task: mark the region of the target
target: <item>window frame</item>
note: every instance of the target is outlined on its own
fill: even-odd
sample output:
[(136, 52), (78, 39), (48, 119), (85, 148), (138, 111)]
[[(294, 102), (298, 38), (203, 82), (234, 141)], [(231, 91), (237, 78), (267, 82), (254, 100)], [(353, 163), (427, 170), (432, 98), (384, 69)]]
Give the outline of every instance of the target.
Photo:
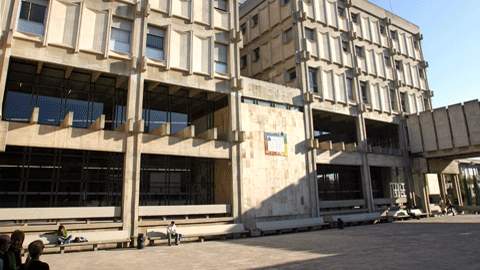
[[(312, 40), (310, 41), (316, 42), (316, 36), (315, 34), (316, 30), (311, 28), (305, 27), (305, 38), (308, 40)], [(311, 37), (310, 39), (309, 34), (306, 33), (311, 33)]]
[(344, 40), (340, 41), (342, 42), (342, 51), (346, 53), (350, 53), (350, 49), (349, 42)]
[[(226, 44), (215, 42), (214, 45), (214, 69), (216, 73), (227, 74), (229, 73), (228, 59), (229, 51), (229, 46)], [(220, 48), (224, 48), (225, 50), (225, 59), (223, 60), (221, 59), (220, 54)], [(222, 70), (217, 69), (217, 67), (223, 67), (225, 68), (225, 72)], [(218, 46), (218, 55), (216, 52)]]
[[(214, 0), (214, 9), (220, 10), (226, 12), (228, 12), (228, 1), (226, 0)], [(225, 9), (221, 8), (218, 3), (225, 3)]]
[(367, 81), (360, 81), (360, 89), (361, 99), (363, 104), (369, 104), (368, 91), (368, 86)]
[(318, 73), (318, 70), (315, 68), (308, 67), (309, 83), (309, 91), (313, 93), (319, 93)]
[[(146, 42), (146, 56), (157, 60), (165, 60), (165, 43), (166, 29), (152, 25), (147, 25)], [(148, 46), (148, 42), (149, 36), (155, 37), (157, 38), (161, 38), (161, 49), (154, 47)], [(148, 55), (148, 50), (150, 49), (151, 50), (155, 50), (161, 52), (161, 59), (154, 57)], [(152, 32), (157, 32), (158, 30), (158, 33), (154, 33)], [(154, 30), (155, 31), (150, 31), (150, 30)], [(162, 37), (161, 33), (162, 34), (164, 35)]]
[(355, 45), (355, 50), (356, 56), (363, 58), (365, 57), (364, 48), (363, 46), (359, 46)]
[[(112, 20), (110, 29), (109, 46), (109, 51), (113, 51), (118, 53), (131, 54), (132, 47), (131, 49), (132, 36), (133, 22), (119, 17), (112, 17)], [(113, 38), (114, 33), (114, 29), (117, 33), (121, 33), (124, 32), (128, 33), (128, 43), (124, 42), (125, 41), (118, 40)], [(121, 25), (121, 21), (126, 22), (130, 24), (130, 28), (132, 29), (128, 30), (124, 28), (114, 26), (113, 20), (118, 20), (117, 24)], [(128, 44), (128, 52), (115, 49), (115, 43), (117, 42), (123, 44)], [(113, 44), (111, 43), (114, 42)]]
[[(292, 67), (294, 68), (287, 69), (286, 72), (286, 82), (290, 82), (296, 79), (297, 78), (297, 74), (296, 67)], [(291, 75), (294, 74), (294, 76)]]
[(345, 18), (345, 8), (338, 6), (337, 7), (337, 15), (342, 18)]
[[(46, 20), (48, 15), (48, 8), (51, 1), (37, 1), (21, 1), (20, 7), (18, 15), (18, 20), (16, 30), (34, 35), (43, 36), (45, 33)], [(41, 23), (36, 20), (32, 20), (32, 6), (43, 7), (43, 20)], [(24, 14), (24, 3), (28, 5), (27, 18), (22, 18), (22, 14)]]
[(260, 47), (256, 47), (256, 48), (252, 50), (252, 62), (254, 63), (258, 61), (259, 61), (260, 57)]
[(247, 54), (240, 56), (240, 68), (243, 69), (247, 67)]
[(256, 14), (251, 17), (252, 24), (251, 28), (253, 28), (257, 26), (259, 22), (259, 18), (258, 14)]
[(402, 65), (403, 67), (403, 65), (401, 60), (395, 60), (395, 69), (400, 70), (398, 71), (403, 71)]
[(357, 13), (351, 13), (351, 18), (352, 22), (357, 24), (359, 23), (358, 20), (359, 14)]
[[(286, 44), (292, 41), (294, 39), (293, 35), (294, 37), (293, 27), (289, 27), (291, 28), (288, 28), (284, 30), (283, 31), (283, 44)], [(288, 34), (291, 33), (290, 35)]]

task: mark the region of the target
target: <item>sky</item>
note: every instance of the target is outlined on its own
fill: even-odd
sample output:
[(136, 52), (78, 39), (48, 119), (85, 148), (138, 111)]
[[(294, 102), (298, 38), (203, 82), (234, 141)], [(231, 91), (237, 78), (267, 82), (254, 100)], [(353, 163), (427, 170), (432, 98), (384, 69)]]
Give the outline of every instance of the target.
[(433, 108), (437, 108), (480, 98), (480, 74), (476, 73), (480, 71), (480, 0), (368, 0), (368, 1), (393, 13), (420, 27), (420, 31), (423, 35), (422, 46), (424, 58), (430, 64), (426, 71), (430, 90), (434, 91), (434, 97), (432, 98)]

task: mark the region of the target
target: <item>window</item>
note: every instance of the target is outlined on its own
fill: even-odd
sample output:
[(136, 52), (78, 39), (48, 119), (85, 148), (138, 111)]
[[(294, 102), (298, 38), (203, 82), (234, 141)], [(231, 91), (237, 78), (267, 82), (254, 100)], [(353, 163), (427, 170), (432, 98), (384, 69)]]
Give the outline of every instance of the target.
[(282, 0), (282, 6), (283, 6), (290, 2), (290, 0)]
[(310, 92), (318, 93), (318, 85), (317, 72), (315, 69), (311, 68), (309, 68), (309, 80)]
[(349, 46), (348, 41), (346, 41), (342, 40), (342, 50), (345, 52), (349, 52)]
[(414, 41), (414, 47), (417, 51), (419, 48), (419, 42), (418, 41)]
[(396, 31), (392, 30), (390, 31), (391, 37), (391, 38), (396, 40), (397, 38), (397, 37), (396, 33), (397, 35)]
[(338, 7), (337, 10), (338, 16), (342, 18), (346, 17), (345, 16), (345, 11), (342, 7)]
[(286, 77), (287, 82), (294, 80), (296, 77), (296, 68), (294, 68), (296, 67), (292, 68), (286, 71), (287, 72)]
[(367, 83), (365, 82), (360, 82), (361, 93), (362, 97), (362, 103), (367, 104), (368, 104), (367, 87)]
[(257, 103), (255, 101), (255, 100), (248, 98), (243, 98), (244, 103), (253, 104)]
[(214, 46), (215, 52), (214, 58), (215, 62), (215, 71), (221, 73), (228, 73), (228, 65), (227, 67), (228, 60), (228, 49), (227, 45), (220, 44), (215, 42)]
[(351, 16), (352, 20), (354, 23), (358, 23), (358, 14), (352, 13)]
[(245, 68), (247, 65), (247, 55), (243, 55), (242, 57), (241, 55), (240, 61), (241, 59), (240, 65), (241, 69)]
[(401, 101), (402, 110), (403, 112), (407, 112), (406, 105), (406, 93), (400, 93)]
[(385, 26), (380, 25), (380, 32), (383, 36), (384, 35), (386, 34), (385, 27)]
[(346, 81), (347, 85), (348, 98), (350, 101), (354, 101), (353, 86), (353, 78), (347, 77)]
[(114, 17), (112, 19), (111, 33), (110, 42), (110, 49), (119, 52), (126, 53), (130, 53), (130, 46), (132, 23), (129, 21)]
[(388, 67), (391, 67), (391, 64), (390, 57), (386, 55), (384, 57), (385, 61), (385, 65)]
[(260, 58), (260, 52), (259, 54), (260, 48), (258, 47), (254, 49), (252, 53), (252, 62), (257, 62)]
[(147, 57), (159, 60), (164, 60), (164, 42), (165, 32), (163, 29), (151, 26), (148, 26), (147, 31), (146, 51), (146, 55)]
[(241, 24), (240, 28), (243, 35), (245, 35), (247, 29), (246, 24), (247, 23), (242, 23), (244, 24)]
[(394, 89), (390, 89), (390, 102), (391, 108), (394, 112), (395, 111), (397, 110), (396, 105), (396, 96), (395, 91)]
[(272, 103), (270, 102), (259, 100), (258, 101), (258, 105), (268, 107), (272, 107)]
[(21, 7), (18, 25), (17, 30), (24, 32), (33, 34), (38, 35), (43, 35), (44, 33), (45, 21), (48, 2), (43, 0), (35, 1), (35, 3), (24, 1), (21, 2)]
[(259, 20), (258, 18), (258, 14), (257, 14), (253, 16), (252, 17), (252, 28), (256, 26), (257, 25)]
[(315, 41), (315, 36), (314, 31), (315, 31), (314, 29), (306, 28), (305, 29), (305, 34), (306, 38), (310, 40)]
[(426, 98), (423, 98), (423, 101), (425, 110), (428, 110), (429, 109), (429, 105), (428, 98), (424, 97)]
[(226, 0), (215, 0), (214, 3), (214, 8), (217, 9), (224, 11), (227, 11), (228, 9), (228, 5)]
[(291, 41), (292, 39), (293, 41), (293, 30), (294, 29), (290, 28), (286, 30), (284, 30), (283, 37), (283, 43), (285, 44)]
[(424, 69), (422, 68), (418, 68), (419, 72), (419, 77), (423, 79), (425, 78), (425, 76)]
[(287, 110), (285, 109), (288, 109), (288, 106), (285, 104), (275, 103), (274, 106), (275, 104), (275, 108), (283, 109)]
[(355, 46), (355, 51), (356, 55), (360, 57), (364, 57), (363, 50), (363, 48), (358, 46)]
[(401, 71), (402, 69), (402, 65), (401, 61), (397, 60), (395, 60), (395, 67), (396, 69)]

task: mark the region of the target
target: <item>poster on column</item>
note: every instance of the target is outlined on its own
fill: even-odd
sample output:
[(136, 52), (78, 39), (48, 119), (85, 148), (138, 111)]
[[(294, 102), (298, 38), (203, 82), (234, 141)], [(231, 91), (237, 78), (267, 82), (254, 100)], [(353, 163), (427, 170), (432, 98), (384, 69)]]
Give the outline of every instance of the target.
[(265, 144), (265, 153), (266, 155), (277, 156), (288, 156), (287, 149), (287, 138), (286, 134), (270, 133), (265, 132), (264, 134)]

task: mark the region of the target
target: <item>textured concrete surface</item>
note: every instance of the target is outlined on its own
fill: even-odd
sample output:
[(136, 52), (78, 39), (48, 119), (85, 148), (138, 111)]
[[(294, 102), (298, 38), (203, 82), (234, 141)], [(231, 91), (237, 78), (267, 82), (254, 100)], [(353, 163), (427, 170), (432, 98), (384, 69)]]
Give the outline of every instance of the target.
[(183, 243), (178, 246), (161, 245), (140, 250), (134, 249), (119, 249), (43, 255), (40, 259), (50, 264), (51, 269), (258, 269), (480, 269), (480, 258), (478, 251), (480, 244), (480, 215), (476, 216), (461, 215), (391, 223), (350, 227), (343, 230), (333, 229), (268, 236), (252, 238)]

